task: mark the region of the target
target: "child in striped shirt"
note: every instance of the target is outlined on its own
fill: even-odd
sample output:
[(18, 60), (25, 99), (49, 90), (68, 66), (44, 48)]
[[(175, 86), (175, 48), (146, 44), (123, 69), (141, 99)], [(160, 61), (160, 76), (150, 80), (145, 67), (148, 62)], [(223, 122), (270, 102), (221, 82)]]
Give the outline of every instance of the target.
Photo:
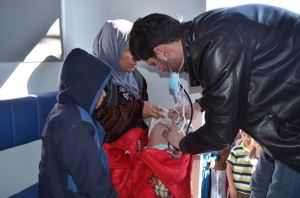
[(230, 198), (250, 198), (250, 184), (252, 175), (255, 169), (257, 163), (257, 159), (255, 149), (255, 143), (253, 139), (247, 134), (244, 131), (240, 130), (241, 138), (242, 140), (240, 144), (233, 147), (227, 160), (227, 167), (226, 169), (229, 186), (229, 190)]

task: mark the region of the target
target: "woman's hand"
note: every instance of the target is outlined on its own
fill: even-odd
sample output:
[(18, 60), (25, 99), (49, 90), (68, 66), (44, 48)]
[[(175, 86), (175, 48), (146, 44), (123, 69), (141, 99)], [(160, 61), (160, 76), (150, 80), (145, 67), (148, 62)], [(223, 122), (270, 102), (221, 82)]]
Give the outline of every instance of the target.
[(163, 108), (157, 105), (151, 103), (147, 101), (144, 101), (143, 113), (143, 117), (146, 118), (153, 117), (157, 119), (160, 118), (164, 118), (165, 113)]

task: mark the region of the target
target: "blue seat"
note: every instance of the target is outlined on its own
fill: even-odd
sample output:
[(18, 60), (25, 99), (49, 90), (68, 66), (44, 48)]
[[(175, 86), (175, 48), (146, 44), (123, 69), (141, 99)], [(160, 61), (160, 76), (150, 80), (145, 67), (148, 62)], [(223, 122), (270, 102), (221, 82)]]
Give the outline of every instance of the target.
[(50, 92), (36, 95), (31, 95), (26, 97), (13, 99), (4, 100), (0, 100), (0, 127), (2, 132), (0, 134), (0, 151), (9, 148), (30, 142), (35, 140), (40, 139), (41, 134), (46, 120), (49, 113), (56, 101), (57, 92)]
[(35, 184), (31, 186), (16, 194), (9, 197), (10, 198), (37, 198), (38, 196), (38, 184)]
[[(44, 93), (41, 94), (32, 95), (25, 97), (13, 99), (0, 100), (0, 130), (1, 128), (0, 137), (0, 151), (35, 141), (40, 139), (46, 121), (49, 113), (53, 107), (56, 102), (57, 91), (52, 92)], [(18, 193), (9, 197), (16, 198), (33, 198), (37, 197), (37, 184), (34, 184)], [(8, 194), (11, 195), (11, 192)]]

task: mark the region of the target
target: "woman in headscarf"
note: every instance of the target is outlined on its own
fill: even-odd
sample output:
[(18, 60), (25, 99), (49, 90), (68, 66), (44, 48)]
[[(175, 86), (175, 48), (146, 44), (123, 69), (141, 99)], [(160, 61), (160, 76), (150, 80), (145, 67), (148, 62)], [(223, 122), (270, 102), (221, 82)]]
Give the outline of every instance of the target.
[(112, 69), (112, 78), (105, 90), (107, 94), (104, 102), (94, 115), (104, 128), (106, 133), (106, 142), (103, 146), (108, 156), (112, 182), (115, 188), (118, 192), (120, 198), (137, 198), (141, 197), (154, 198), (179, 198), (191, 197), (191, 188), (190, 183), (192, 157), (165, 147), (161, 148), (155, 147), (168, 144), (161, 134), (166, 125), (159, 123), (152, 131), (151, 135), (148, 140), (148, 129), (142, 118), (159, 118), (166, 117), (166, 110), (158, 106), (148, 102), (147, 85), (145, 80), (141, 73), (136, 69), (136, 64), (128, 48), (129, 34), (132, 26), (131, 22), (121, 19), (107, 21), (103, 26), (95, 39), (93, 49), (94, 55), (107, 65)]
[(103, 126), (107, 134), (105, 142), (112, 142), (116, 140), (129, 129), (137, 127), (142, 128), (148, 128), (143, 121), (143, 118), (153, 117), (157, 118), (162, 116), (162, 108), (149, 102), (148, 103), (147, 84), (143, 76), (136, 68), (136, 63), (131, 54), (128, 47), (129, 35), (132, 25), (132, 23), (126, 20), (121, 19), (117, 20), (110, 20), (105, 23), (98, 34), (94, 41), (93, 50), (93, 54), (112, 69), (112, 79), (109, 83), (106, 88), (107, 95), (103, 105), (96, 111), (95, 116)]

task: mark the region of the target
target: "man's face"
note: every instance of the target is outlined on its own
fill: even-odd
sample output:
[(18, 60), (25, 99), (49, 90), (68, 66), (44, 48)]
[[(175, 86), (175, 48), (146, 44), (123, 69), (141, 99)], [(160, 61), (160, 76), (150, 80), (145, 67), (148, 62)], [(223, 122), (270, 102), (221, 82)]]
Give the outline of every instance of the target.
[(164, 57), (161, 59), (157, 57), (152, 57), (145, 61), (151, 66), (154, 66), (158, 68), (161, 72), (182, 72), (182, 59), (181, 61), (177, 60), (179, 58), (175, 58), (172, 60), (165, 57)]
[(157, 58), (152, 57), (150, 58), (149, 59), (144, 62), (146, 62), (151, 66), (157, 67), (161, 72), (170, 72), (170, 71), (165, 63)]
[(182, 47), (176, 43), (172, 43), (170, 44), (163, 44), (158, 46), (154, 48), (155, 56), (148, 59), (148, 60), (145, 61), (150, 65), (158, 67), (159, 70), (163, 72), (182, 72), (183, 58), (183, 53), (181, 52), (179, 47)]

